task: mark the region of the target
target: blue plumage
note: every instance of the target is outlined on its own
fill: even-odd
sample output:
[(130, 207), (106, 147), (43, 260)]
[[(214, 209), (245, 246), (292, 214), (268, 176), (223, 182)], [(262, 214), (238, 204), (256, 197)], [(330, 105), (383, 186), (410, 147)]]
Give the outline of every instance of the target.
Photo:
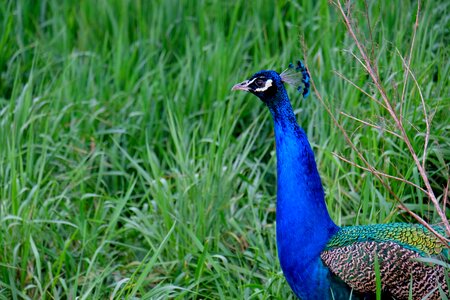
[[(286, 71), (280, 74), (274, 71), (264, 70), (256, 73), (249, 79), (234, 86), (232, 90), (241, 90), (251, 92), (262, 100), (271, 112), (274, 125), (277, 161), (277, 243), (280, 265), (289, 284), (297, 296), (303, 299), (348, 299), (352, 293), (354, 298), (368, 298), (375, 292), (373, 264), (375, 255), (384, 258), (380, 263), (380, 267), (383, 272), (383, 290), (386, 294), (392, 294), (398, 299), (407, 299), (410, 278), (415, 279), (418, 295), (422, 295), (439, 284), (447, 291), (442, 268), (435, 268), (411, 261), (426, 252), (414, 247), (404, 247), (406, 241), (421, 240), (421, 247), (428, 245), (434, 249), (446, 247), (424, 228), (416, 228), (406, 224), (401, 226), (393, 224), (380, 233), (379, 227), (349, 227), (344, 230), (338, 227), (331, 219), (326, 208), (323, 188), (312, 150), (305, 133), (298, 125), (283, 82), (295, 85), (305, 98), (309, 94), (310, 78), (306, 68), (300, 60), (295, 67), (292, 63)], [(430, 299), (438, 299), (439, 293), (434, 293)], [(396, 279), (391, 282), (391, 277)]]
[[(274, 71), (260, 71), (249, 79), (240, 84), (233, 87), (234, 90), (243, 90), (251, 92), (258, 96), (268, 107), (273, 117), (275, 133), (277, 161), (277, 235), (278, 254), (281, 266), (288, 282), (296, 294), (305, 299), (325, 299), (330, 287), (329, 276), (329, 271), (323, 264), (320, 258), (320, 254), (329, 239), (338, 229), (329, 216), (325, 205), (323, 189), (312, 150), (305, 133), (298, 125), (280, 75)], [(272, 85), (262, 92), (257, 90), (266, 84), (257, 80), (266, 82), (272, 79)]]

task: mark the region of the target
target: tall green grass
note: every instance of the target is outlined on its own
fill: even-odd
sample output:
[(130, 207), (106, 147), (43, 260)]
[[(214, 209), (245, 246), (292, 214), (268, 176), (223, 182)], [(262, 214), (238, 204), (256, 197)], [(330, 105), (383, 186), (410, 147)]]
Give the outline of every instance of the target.
[[(268, 112), (253, 96), (230, 93), (231, 86), (259, 70), (273, 68), (280, 71), (291, 61), (304, 57), (300, 36), (305, 40), (308, 65), (318, 90), (353, 141), (366, 155), (371, 164), (387, 174), (400, 174), (421, 187), (422, 182), (404, 146), (385, 131), (364, 126), (338, 113), (342, 111), (363, 120), (369, 120), (387, 129), (392, 127), (386, 112), (369, 101), (368, 97), (333, 72), (337, 71), (369, 91), (373, 88), (369, 77), (351, 55), (356, 49), (334, 7), (324, 0), (299, 3), (292, 1), (130, 1), (114, 0), (84, 1), (2, 1), (0, 10), (0, 299), (94, 299), (139, 297), (146, 299), (294, 299), (283, 277), (276, 256), (275, 231), (275, 160), (272, 127)], [(361, 164), (314, 94), (305, 101), (291, 89), (290, 94), (300, 122), (310, 138), (326, 190), (329, 212), (339, 225), (412, 220), (396, 208), (397, 204), (387, 190), (369, 173), (336, 158), (335, 152)], [(442, 199), (449, 174), (450, 155), (449, 112), (449, 5), (446, 1), (424, 2), (411, 65), (433, 117), (427, 163), (427, 170), (437, 195)], [(399, 94), (403, 87), (404, 69), (397, 51), (403, 55), (408, 54), (417, 5), (410, 3), (379, 3), (375, 1), (368, 8), (372, 33), (370, 38), (363, 5), (352, 7), (363, 40), (373, 46), (381, 77), (391, 95)], [(418, 89), (408, 80), (403, 112), (408, 132), (420, 156), (425, 126), (419, 105)], [(424, 193), (393, 179), (390, 184), (398, 197), (412, 210), (430, 222), (439, 220)]]

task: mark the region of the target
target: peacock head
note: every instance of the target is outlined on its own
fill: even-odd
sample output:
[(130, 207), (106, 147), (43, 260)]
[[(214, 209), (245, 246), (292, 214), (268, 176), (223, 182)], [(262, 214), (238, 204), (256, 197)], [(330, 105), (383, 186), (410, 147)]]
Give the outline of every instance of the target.
[(276, 96), (278, 91), (284, 90), (284, 86), (280, 76), (277, 72), (270, 70), (263, 70), (256, 73), (251, 77), (249, 79), (237, 84), (233, 86), (232, 90), (241, 90), (249, 92), (255, 95), (260, 98), (264, 102), (268, 102)]
[(237, 84), (232, 87), (232, 90), (243, 90), (252, 93), (261, 99), (266, 104), (277, 99), (280, 92), (285, 92), (284, 82), (291, 84), (296, 86), (298, 91), (302, 93), (303, 97), (306, 98), (309, 94), (310, 80), (309, 82), (310, 77), (306, 68), (300, 60), (295, 67), (291, 62), (288, 69), (280, 74), (272, 70), (263, 70), (256, 73), (247, 80)]

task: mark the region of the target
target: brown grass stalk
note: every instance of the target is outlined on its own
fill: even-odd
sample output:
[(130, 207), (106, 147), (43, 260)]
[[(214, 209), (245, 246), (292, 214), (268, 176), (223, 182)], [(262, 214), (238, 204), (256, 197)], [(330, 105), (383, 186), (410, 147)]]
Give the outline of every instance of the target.
[[(350, 19), (350, 6), (349, 2), (345, 2), (345, 11), (340, 0), (334, 2), (340, 13), (348, 32), (358, 49), (362, 59), (357, 59), (369, 75), (379, 92), (388, 112), (395, 123), (398, 130), (399, 130), (402, 141), (405, 143), (425, 186), (426, 194), (433, 204), (445, 227), (448, 235), (450, 235), (450, 224), (433, 191), (426, 171), (424, 162), (426, 155), (425, 152), (422, 163), (414, 149), (403, 125), (401, 116), (395, 110), (382, 84), (376, 68), (376, 64), (370, 60), (365, 48), (356, 35), (355, 30)], [(416, 31), (419, 25), (420, 5), (420, 1), (418, 1), (417, 11), (412, 42), (410, 49), (409, 59), (404, 62), (406, 75), (404, 81), (404, 87), (411, 73), (410, 66), (412, 58), (412, 52), (414, 44)], [(427, 150), (430, 126), (423, 97), (421, 97), (427, 129), (425, 139), (425, 151)], [(368, 167), (372, 174), (374, 170), (372, 166)], [(420, 218), (416, 218), (420, 223), (425, 222)], [(375, 176), (381, 178), (379, 174), (374, 173)], [(402, 101), (404, 101), (404, 93), (402, 93)], [(416, 216), (412, 212), (408, 211), (414, 217)], [(368, 164), (364, 158), (365, 164)], [(429, 230), (432, 227), (427, 226)], [(402, 203), (400, 206), (405, 207)]]

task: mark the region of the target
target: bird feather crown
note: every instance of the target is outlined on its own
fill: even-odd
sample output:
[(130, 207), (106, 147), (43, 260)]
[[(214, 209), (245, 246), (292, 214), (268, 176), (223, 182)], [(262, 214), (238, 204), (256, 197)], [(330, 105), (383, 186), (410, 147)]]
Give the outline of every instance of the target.
[(298, 92), (302, 93), (303, 97), (305, 98), (309, 95), (310, 91), (310, 77), (309, 73), (307, 69), (300, 59), (296, 65), (290, 63), (288, 68), (280, 74), (281, 80), (287, 83), (296, 87)]

